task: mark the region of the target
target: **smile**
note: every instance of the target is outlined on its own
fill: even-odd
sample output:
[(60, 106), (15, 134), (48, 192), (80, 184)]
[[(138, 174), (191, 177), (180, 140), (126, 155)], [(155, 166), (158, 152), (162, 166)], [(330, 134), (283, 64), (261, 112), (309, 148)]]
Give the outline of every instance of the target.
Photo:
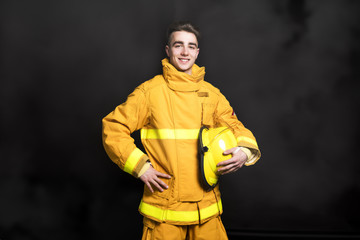
[(179, 58), (180, 61), (184, 63), (186, 63), (190, 61), (190, 59)]

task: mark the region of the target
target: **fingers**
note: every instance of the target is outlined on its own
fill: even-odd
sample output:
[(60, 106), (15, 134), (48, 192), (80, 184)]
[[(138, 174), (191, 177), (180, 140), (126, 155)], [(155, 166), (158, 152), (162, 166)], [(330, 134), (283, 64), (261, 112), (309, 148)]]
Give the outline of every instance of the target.
[(153, 187), (152, 189), (150, 182), (149, 184), (149, 182), (145, 182), (146, 185), (151, 192), (154, 193)]
[(146, 184), (147, 186), (152, 193), (154, 193), (154, 191), (153, 187), (154, 187), (156, 191), (157, 190), (161, 192), (162, 192), (167, 189), (168, 189), (168, 185), (165, 183), (160, 179), (156, 177), (154, 178), (148, 180), (150, 181), (146, 182)]
[(149, 189), (153, 194), (155, 190), (162, 192), (164, 191), (164, 187), (166, 190), (168, 187), (165, 183), (156, 177), (152, 178), (150, 176), (147, 180), (146, 178), (144, 182)]
[(224, 155), (233, 154), (237, 153), (240, 149), (239, 147), (236, 147), (229, 149), (223, 152)]
[(149, 190), (150, 190), (153, 194), (155, 190), (162, 192), (167, 189), (168, 189), (168, 185), (159, 178), (163, 178), (170, 179), (171, 177), (170, 175), (159, 172), (152, 167), (150, 167), (140, 178), (146, 185)]
[(221, 162), (217, 164), (217, 167), (221, 167), (218, 169), (218, 173), (222, 175), (234, 172), (241, 168), (245, 163), (247, 159), (247, 158), (246, 154), (241, 151), (237, 150), (240, 148), (233, 148), (224, 152), (225, 155), (228, 151), (229, 152), (233, 154), (233, 157), (227, 160)]
[(226, 166), (228, 167), (219, 168), (218, 172), (222, 175), (230, 173), (235, 172), (240, 169), (243, 165), (244, 164), (238, 163), (234, 164), (233, 164)]
[(151, 183), (158, 191), (162, 192), (165, 190), (162, 188), (166, 188), (167, 189), (168, 187), (164, 182), (157, 178), (154, 179), (153, 180), (152, 178)]
[(231, 173), (236, 171), (240, 168), (241, 168), (243, 164), (240, 162), (233, 162), (229, 164), (228, 164), (223, 167), (222, 167), (217, 170), (219, 174), (223, 175), (226, 174)]
[(226, 166), (230, 164), (236, 163), (238, 161), (234, 158), (230, 158), (230, 159), (220, 162), (217, 164), (217, 167), (224, 166)]
[(156, 171), (156, 175), (159, 177), (170, 179), (172, 177), (170, 175)]

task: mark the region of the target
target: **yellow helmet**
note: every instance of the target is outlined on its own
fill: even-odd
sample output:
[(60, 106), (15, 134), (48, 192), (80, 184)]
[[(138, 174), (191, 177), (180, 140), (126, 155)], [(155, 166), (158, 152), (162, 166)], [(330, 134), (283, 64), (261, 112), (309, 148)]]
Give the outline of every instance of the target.
[(204, 185), (207, 190), (210, 190), (214, 188), (218, 182), (217, 168), (216, 165), (220, 162), (224, 161), (231, 158), (232, 154), (226, 155), (223, 154), (224, 151), (237, 146), (237, 142), (235, 137), (230, 128), (227, 127), (209, 128), (203, 126), (200, 130), (199, 135), (199, 147), (200, 163), (201, 173)]

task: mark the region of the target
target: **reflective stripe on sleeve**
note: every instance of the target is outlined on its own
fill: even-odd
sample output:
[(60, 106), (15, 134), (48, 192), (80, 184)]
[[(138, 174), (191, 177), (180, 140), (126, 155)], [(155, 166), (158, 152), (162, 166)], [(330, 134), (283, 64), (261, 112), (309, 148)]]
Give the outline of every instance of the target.
[(200, 220), (199, 217), (199, 213), (197, 210), (193, 211), (181, 211), (167, 210), (159, 208), (141, 201), (139, 208), (140, 212), (157, 219), (161, 221), (167, 221), (165, 220), (180, 222), (194, 222), (208, 218), (222, 212), (222, 204), (221, 199), (218, 202), (213, 204), (206, 208), (200, 209)]
[(141, 139), (198, 139), (199, 131), (199, 129), (141, 129)]
[(247, 142), (257, 147), (258, 147), (257, 142), (253, 139), (248, 137), (242, 136), (238, 137), (237, 136), (237, 141), (239, 142), (244, 141), (242, 142)]
[(133, 171), (136, 165), (141, 158), (144, 154), (140, 149), (136, 148), (135, 148), (130, 155), (126, 161), (124, 168), (124, 171), (130, 174), (132, 174)]

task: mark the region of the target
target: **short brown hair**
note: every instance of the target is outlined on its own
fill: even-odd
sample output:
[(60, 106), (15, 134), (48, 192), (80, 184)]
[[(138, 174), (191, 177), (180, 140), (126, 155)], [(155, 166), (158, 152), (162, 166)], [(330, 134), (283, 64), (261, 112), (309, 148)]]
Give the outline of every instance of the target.
[(167, 30), (166, 36), (167, 38), (167, 42), (165, 43), (169, 44), (170, 42), (170, 38), (172, 33), (178, 31), (184, 31), (192, 33), (196, 36), (198, 43), (200, 39), (200, 33), (199, 28), (190, 22), (186, 21), (178, 21), (176, 22), (172, 22), (174, 23), (170, 24)]

